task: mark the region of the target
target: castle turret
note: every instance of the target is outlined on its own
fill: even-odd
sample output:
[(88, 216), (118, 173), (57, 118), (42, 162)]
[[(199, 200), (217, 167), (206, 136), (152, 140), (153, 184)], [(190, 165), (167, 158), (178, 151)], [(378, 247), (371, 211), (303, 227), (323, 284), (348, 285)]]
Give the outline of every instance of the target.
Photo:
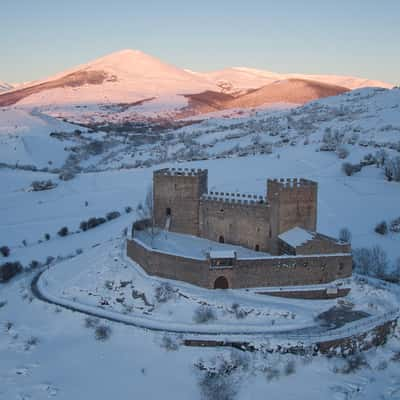
[(173, 168), (154, 171), (153, 178), (154, 213), (155, 225), (172, 231), (195, 235), (199, 235), (199, 213), (200, 197), (208, 191), (208, 171), (200, 169), (191, 169)]
[(277, 236), (282, 233), (297, 226), (312, 231), (316, 231), (317, 225), (317, 197), (318, 187), (316, 182), (310, 180), (294, 178), (294, 179), (267, 180), (267, 198), (270, 205), (271, 238), (274, 243), (272, 246), (272, 253), (278, 253), (277, 240)]

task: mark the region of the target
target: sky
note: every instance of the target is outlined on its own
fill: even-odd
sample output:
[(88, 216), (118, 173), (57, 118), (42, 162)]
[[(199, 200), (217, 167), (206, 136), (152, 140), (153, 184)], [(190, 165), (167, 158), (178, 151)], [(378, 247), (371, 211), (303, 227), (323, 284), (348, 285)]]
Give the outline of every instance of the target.
[(152, 0), (71, 0), (65, 1), (43, 0), (0, 0), (0, 80), (12, 83), (41, 79), (72, 67), (122, 49), (139, 49), (175, 66), (200, 71), (210, 71), (232, 66), (245, 66), (277, 72), (320, 73), (350, 75), (385, 81), (400, 85), (400, 0), (245, 0), (189, 0), (185, 1), (171, 0), (156, 1)]

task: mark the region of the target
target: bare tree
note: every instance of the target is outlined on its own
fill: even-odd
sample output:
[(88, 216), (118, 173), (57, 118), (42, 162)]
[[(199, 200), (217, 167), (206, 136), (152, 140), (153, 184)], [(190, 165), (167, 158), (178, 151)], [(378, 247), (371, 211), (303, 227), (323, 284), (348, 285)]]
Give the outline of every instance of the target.
[(137, 214), (140, 218), (141, 219), (146, 220), (149, 222), (150, 226), (150, 231), (152, 240), (153, 240), (155, 233), (155, 228), (154, 230), (155, 225), (154, 216), (154, 210), (153, 191), (151, 185), (147, 190), (147, 192), (145, 198), (144, 203), (140, 202), (137, 207), (136, 210)]

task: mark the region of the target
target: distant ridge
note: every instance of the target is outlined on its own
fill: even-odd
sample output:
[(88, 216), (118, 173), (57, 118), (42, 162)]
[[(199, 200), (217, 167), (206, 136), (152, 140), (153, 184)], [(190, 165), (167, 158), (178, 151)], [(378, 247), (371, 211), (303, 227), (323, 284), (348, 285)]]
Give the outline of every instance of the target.
[(229, 108), (246, 108), (278, 103), (302, 104), (311, 100), (339, 94), (354, 88), (369, 86), (380, 86), (390, 88), (390, 84), (353, 77), (324, 75), (281, 74), (249, 68), (238, 67), (207, 73), (201, 73), (183, 69), (173, 66), (138, 50), (122, 50), (68, 70), (46, 79), (21, 85), (13, 89), (9, 85), (6, 92), (0, 94), (0, 106), (9, 106), (17, 104), (39, 107), (50, 107), (68, 105), (130, 104), (138, 106), (143, 105), (145, 99), (152, 99), (145, 104), (158, 104), (159, 111), (178, 112), (183, 109), (190, 114), (190, 106), (197, 113), (207, 112)]

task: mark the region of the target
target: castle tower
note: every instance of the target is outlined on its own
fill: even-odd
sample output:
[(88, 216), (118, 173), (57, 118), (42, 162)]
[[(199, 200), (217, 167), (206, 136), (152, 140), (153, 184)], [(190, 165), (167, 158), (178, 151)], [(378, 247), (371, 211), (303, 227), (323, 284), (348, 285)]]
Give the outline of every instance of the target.
[(318, 187), (316, 182), (310, 180), (293, 178), (293, 179), (267, 180), (267, 198), (270, 205), (271, 247), (271, 252), (276, 255), (278, 251), (277, 242), (277, 236), (282, 233), (297, 226), (312, 231), (316, 231), (317, 225), (317, 197)]
[(195, 235), (199, 235), (199, 208), (201, 195), (208, 192), (208, 171), (199, 169), (177, 169), (173, 168), (154, 171), (153, 176), (153, 192), (155, 225), (161, 228), (177, 232)]

